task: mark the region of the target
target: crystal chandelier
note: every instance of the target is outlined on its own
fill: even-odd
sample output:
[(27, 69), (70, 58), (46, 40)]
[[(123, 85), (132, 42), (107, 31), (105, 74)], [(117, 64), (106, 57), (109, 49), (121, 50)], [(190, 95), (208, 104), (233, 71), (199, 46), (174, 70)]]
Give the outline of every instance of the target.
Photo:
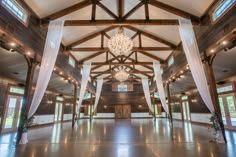
[(118, 30), (115, 35), (115, 36), (112, 37), (108, 42), (108, 47), (111, 52), (116, 54), (117, 55), (125, 55), (125, 54), (130, 52), (132, 50), (133, 46), (133, 42), (130, 38), (125, 35), (124, 30), (121, 26), (118, 29)]
[(129, 75), (123, 68), (121, 69), (114, 75), (115, 79), (116, 79), (121, 82), (123, 82), (128, 79)]

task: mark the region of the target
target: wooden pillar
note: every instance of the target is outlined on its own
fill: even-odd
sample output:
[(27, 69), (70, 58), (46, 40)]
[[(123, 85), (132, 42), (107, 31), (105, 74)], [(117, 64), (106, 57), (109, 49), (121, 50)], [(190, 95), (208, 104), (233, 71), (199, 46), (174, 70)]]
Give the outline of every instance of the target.
[(208, 75), (210, 91), (215, 112), (219, 122), (222, 132), (223, 137), (226, 143), (227, 141), (225, 133), (225, 130), (222, 118), (221, 110), (220, 109), (220, 105), (218, 99), (218, 95), (217, 91), (216, 82), (213, 69), (212, 64), (213, 66), (213, 61), (216, 55), (217, 54), (212, 55), (207, 57), (206, 52), (204, 52), (205, 65)]
[(171, 84), (167, 83), (166, 85), (167, 91), (168, 103), (169, 117), (172, 123), (172, 115), (171, 102), (170, 90), (169, 85)]
[(152, 98), (152, 102), (154, 109), (153, 113), (154, 115), (153, 114), (154, 118), (154, 122), (156, 119), (156, 117), (155, 104), (154, 92), (155, 93), (154, 91)]
[(77, 119), (76, 112), (77, 98), (77, 88), (78, 90), (77, 84), (74, 84), (74, 94), (73, 107), (72, 123), (72, 129), (74, 127), (75, 123), (75, 121), (77, 120), (76, 117)]
[(27, 118), (31, 103), (33, 91), (33, 82), (34, 72), (37, 64), (36, 59), (30, 58), (28, 56), (24, 56), (27, 62), (28, 67), (26, 79), (25, 86), (25, 90), (23, 98), (23, 101), (20, 114), (19, 125), (17, 133), (16, 144), (18, 144), (20, 140), (21, 136), (23, 132), (23, 127), (24, 123)]

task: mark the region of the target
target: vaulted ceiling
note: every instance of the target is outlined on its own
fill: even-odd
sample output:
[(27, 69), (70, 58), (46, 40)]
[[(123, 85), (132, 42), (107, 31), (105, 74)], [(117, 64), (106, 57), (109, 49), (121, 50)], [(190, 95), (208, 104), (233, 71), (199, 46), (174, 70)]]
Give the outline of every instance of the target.
[[(198, 23), (199, 19), (212, 4), (213, 0), (183, 0), (98, 0), (52, 0), (48, 1), (30, 0), (24, 0), (27, 4), (37, 15), (46, 26), (48, 21), (57, 19), (61, 20), (65, 20), (65, 26), (63, 32), (63, 36), (62, 43), (66, 48), (81, 64), (84, 62), (91, 61), (93, 65), (91, 75), (92, 78), (103, 77), (110, 80), (114, 72), (115, 66), (124, 65), (131, 74), (131, 79), (136, 80), (143, 76), (152, 77), (152, 61), (159, 61), (164, 64), (174, 49), (176, 49), (180, 42), (180, 38), (178, 30), (178, 23), (177, 19), (182, 18), (186, 18), (191, 19), (194, 24)], [(107, 49), (107, 42), (115, 33), (119, 25), (123, 25), (126, 35), (132, 39), (133, 39), (134, 46), (133, 51), (125, 56), (117, 56)]]

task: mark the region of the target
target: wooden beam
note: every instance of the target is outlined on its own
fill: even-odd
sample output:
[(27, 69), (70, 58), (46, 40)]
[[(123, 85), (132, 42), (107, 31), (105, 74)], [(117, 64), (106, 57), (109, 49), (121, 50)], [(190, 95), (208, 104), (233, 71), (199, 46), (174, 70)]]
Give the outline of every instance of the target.
[[(137, 71), (136, 69), (129, 71), (126, 72), (130, 74), (137, 73), (141, 72), (147, 74), (153, 74), (153, 71)], [(118, 72), (112, 72), (107, 70), (105, 71), (92, 71), (91, 74), (102, 74), (100, 73), (105, 74), (110, 74), (108, 73), (114, 74)]]
[(131, 38), (132, 41), (137, 35), (138, 37), (139, 33), (139, 32), (136, 32)]
[(139, 48), (143, 47), (142, 46), (142, 42), (141, 35), (140, 31), (138, 35), (139, 37)]
[(151, 5), (164, 10), (179, 16), (185, 18), (189, 19), (193, 22), (197, 22), (197, 24), (200, 20), (200, 18), (192, 14), (176, 8), (172, 6), (166, 4), (159, 1), (153, 0), (148, 0), (147, 2)]
[(104, 31), (104, 35), (109, 39), (112, 38), (105, 32)]
[(149, 12), (148, 3), (145, 3), (145, 18), (148, 22), (149, 18)]
[(104, 53), (106, 51), (100, 51), (98, 52), (93, 54), (83, 59), (78, 61), (80, 63), (82, 63), (93, 58), (98, 56)]
[(156, 56), (151, 54), (144, 51), (136, 51), (139, 53), (149, 57), (158, 61), (160, 61), (164, 62), (164, 60)]
[(134, 52), (133, 50), (129, 55), (125, 56), (124, 60), (122, 61), (125, 62), (129, 57), (130, 59), (130, 57)]
[(96, 37), (102, 33), (103, 32), (107, 32), (117, 27), (113, 26), (111, 26), (109, 27), (97, 32), (87, 36), (72, 43), (66, 46), (66, 47), (70, 48), (68, 47), (73, 47), (83, 43), (91, 39)]
[[(108, 64), (111, 62), (120, 58), (120, 56), (117, 56), (111, 59), (106, 62)], [(102, 66), (104, 65), (96, 65), (96, 66), (91, 68), (91, 71), (95, 70), (101, 67)]]
[(118, 17), (121, 18), (123, 17), (124, 11), (124, 0), (118, 0)]
[(94, 1), (92, 5), (92, 9), (91, 20), (94, 21), (95, 21), (96, 15), (96, 3)]
[[(136, 19), (130, 19), (128, 20), (98, 20), (94, 21), (88, 20), (66, 20), (64, 26), (102, 26), (111, 25), (115, 26), (126, 25), (160, 25), (179, 25), (179, 24), (178, 20), (174, 19), (155, 19), (147, 21), (146, 20)], [(44, 24), (47, 24), (48, 26), (48, 22)], [(195, 25), (196, 25), (196, 23), (192, 23)]]
[[(135, 63), (129, 62), (123, 63), (111, 62), (113, 63), (100, 62), (93, 62), (92, 65), (103, 65), (101, 66), (105, 65), (103, 66), (110, 65), (132, 65)], [(153, 62), (138, 62), (136, 63), (135, 64), (136, 65), (153, 65)]]
[[(169, 51), (173, 50), (172, 48), (168, 47), (133, 47), (132, 51)], [(78, 47), (80, 48), (71, 48), (68, 50), (75, 51), (80, 51), (84, 52), (91, 51), (101, 51), (106, 52), (104, 51), (109, 51), (109, 48), (105, 47), (104, 48), (96, 47), (80, 47), (82, 48)], [(115, 56), (114, 53), (113, 55)]]
[(101, 35), (101, 47), (103, 50), (104, 46), (104, 32), (102, 32)]
[(142, 6), (143, 6), (143, 3), (141, 2), (139, 3), (127, 13), (123, 16), (123, 19), (126, 19), (130, 16)]
[(62, 10), (58, 11), (57, 12), (47, 16), (42, 19), (43, 21), (45, 20), (47, 21), (54, 20), (61, 17), (71, 13), (78, 10), (86, 7), (92, 4), (92, 1), (85, 0), (83, 1), (78, 3), (66, 8)]
[(117, 17), (114, 13), (101, 3), (99, 2), (96, 4), (102, 9), (109, 15), (115, 19), (118, 19), (118, 15)]
[(147, 36), (147, 37), (157, 41), (173, 48), (174, 48), (178, 47), (174, 44), (166, 40), (152, 34), (146, 32), (134, 27), (130, 26), (124, 26), (127, 28), (133, 31), (137, 31), (141, 33), (143, 35)]

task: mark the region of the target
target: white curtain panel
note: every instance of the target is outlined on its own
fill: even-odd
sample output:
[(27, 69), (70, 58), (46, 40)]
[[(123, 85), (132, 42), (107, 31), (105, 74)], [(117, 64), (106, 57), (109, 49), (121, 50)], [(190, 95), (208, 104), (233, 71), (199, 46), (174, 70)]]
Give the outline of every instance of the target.
[(55, 63), (57, 57), (61, 42), (64, 24), (64, 21), (54, 20), (56, 21), (50, 21), (44, 49), (43, 56), (36, 85), (36, 89), (35, 90), (30, 108), (28, 115), (28, 118), (34, 115), (44, 95), (46, 89), (48, 85)]
[(103, 78), (98, 78), (97, 80), (96, 95), (94, 106), (94, 112), (96, 110), (100, 97), (103, 84)]
[(79, 100), (77, 106), (77, 111), (78, 113), (81, 106), (84, 96), (86, 89), (90, 74), (91, 67), (91, 63), (89, 62), (83, 64), (83, 69), (82, 78), (80, 91), (79, 96)]
[(145, 97), (147, 103), (150, 110), (153, 112), (151, 100), (149, 88), (148, 78), (142, 78), (142, 85)]
[(165, 91), (163, 85), (161, 70), (161, 67), (159, 62), (155, 62), (157, 63), (153, 63), (154, 73), (156, 79), (156, 83), (158, 91), (162, 106), (166, 113), (169, 114), (168, 105), (167, 107), (166, 100)]
[(206, 77), (202, 63), (200, 57), (200, 55), (198, 47), (193, 29), (193, 27), (191, 21), (186, 19), (179, 19), (179, 29), (180, 35), (182, 42), (184, 50), (190, 69), (194, 80), (198, 90), (204, 102), (210, 111), (212, 112), (215, 110), (214, 109), (210, 93), (208, 86)]

